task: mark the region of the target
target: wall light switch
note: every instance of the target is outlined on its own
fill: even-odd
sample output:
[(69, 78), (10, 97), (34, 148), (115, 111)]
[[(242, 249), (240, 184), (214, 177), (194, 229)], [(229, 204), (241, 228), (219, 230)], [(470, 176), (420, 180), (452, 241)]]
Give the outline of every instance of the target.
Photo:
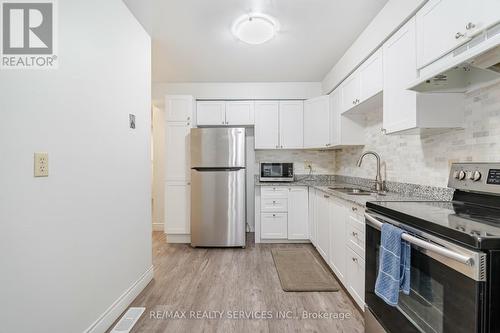
[(49, 174), (48, 153), (42, 152), (38, 152), (34, 154), (34, 176), (37, 177), (48, 177)]

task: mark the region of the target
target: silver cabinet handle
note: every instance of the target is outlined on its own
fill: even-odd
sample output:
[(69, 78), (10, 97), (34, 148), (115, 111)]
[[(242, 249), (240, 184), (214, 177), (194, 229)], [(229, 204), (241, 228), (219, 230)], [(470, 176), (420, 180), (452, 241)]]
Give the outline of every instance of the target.
[(324, 195), (324, 198), (330, 198), (330, 196), (328, 195)]
[(474, 29), (476, 26), (474, 23), (470, 22), (468, 24), (467, 22), (466, 29), (469, 30)]
[(274, 217), (276, 217), (276, 214), (271, 215)]
[(358, 233), (356, 232), (352, 232), (352, 235), (355, 237), (359, 236), (358, 235)]
[(190, 120), (190, 117), (187, 117), (187, 120)]
[(359, 210), (355, 207), (351, 207), (352, 211), (356, 211)]
[(455, 35), (455, 39), (459, 39), (463, 37), (465, 37), (465, 35), (463, 33), (459, 32), (458, 31)]
[(273, 204), (275, 204), (277, 202), (273, 200)]
[(353, 262), (357, 262), (359, 260), (357, 258), (353, 257), (352, 260)]

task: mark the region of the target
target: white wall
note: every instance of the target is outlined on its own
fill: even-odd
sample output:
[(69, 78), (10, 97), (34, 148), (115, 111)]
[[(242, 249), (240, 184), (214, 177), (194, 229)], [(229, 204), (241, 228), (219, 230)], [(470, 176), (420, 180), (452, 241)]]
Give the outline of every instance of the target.
[(153, 100), (155, 104), (159, 106), (163, 104), (163, 99), (166, 94), (183, 94), (192, 95), (197, 99), (305, 99), (321, 95), (321, 82), (283, 82), (261, 83), (234, 83), (153, 83)]
[[(42, 332), (61, 333), (86, 331), (135, 282), (152, 266), (151, 241), (150, 83), (150, 38), (121, 0), (59, 1), (59, 69), (46, 71), (14, 70), (0, 72), (0, 232), (0, 332)], [(46, 178), (33, 178), (33, 152), (44, 151), (49, 153), (50, 176)], [(112, 313), (94, 327), (96, 332), (102, 332), (122, 309)], [(137, 128), (131, 131), (128, 126), (128, 113), (136, 114)]]
[(322, 91), (325, 95), (329, 93), (337, 86), (382, 44), (394, 32), (421, 6), (428, 0), (389, 0), (387, 3), (346, 52), (342, 57), (326, 75), (322, 83)]

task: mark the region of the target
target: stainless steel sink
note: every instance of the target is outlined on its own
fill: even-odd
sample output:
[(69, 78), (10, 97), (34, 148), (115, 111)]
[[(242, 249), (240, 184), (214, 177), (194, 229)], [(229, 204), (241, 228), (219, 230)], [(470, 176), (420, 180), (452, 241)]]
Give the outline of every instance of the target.
[(335, 187), (329, 187), (330, 190), (336, 191), (350, 195), (371, 195), (377, 193), (377, 192), (371, 190), (367, 190), (359, 188)]

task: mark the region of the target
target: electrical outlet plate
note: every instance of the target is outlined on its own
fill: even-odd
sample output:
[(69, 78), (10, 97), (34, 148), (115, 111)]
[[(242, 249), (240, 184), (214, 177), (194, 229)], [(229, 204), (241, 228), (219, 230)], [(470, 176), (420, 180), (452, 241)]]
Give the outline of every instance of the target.
[(34, 154), (34, 176), (37, 177), (48, 177), (49, 173), (48, 154), (49, 153), (42, 152), (38, 152)]

